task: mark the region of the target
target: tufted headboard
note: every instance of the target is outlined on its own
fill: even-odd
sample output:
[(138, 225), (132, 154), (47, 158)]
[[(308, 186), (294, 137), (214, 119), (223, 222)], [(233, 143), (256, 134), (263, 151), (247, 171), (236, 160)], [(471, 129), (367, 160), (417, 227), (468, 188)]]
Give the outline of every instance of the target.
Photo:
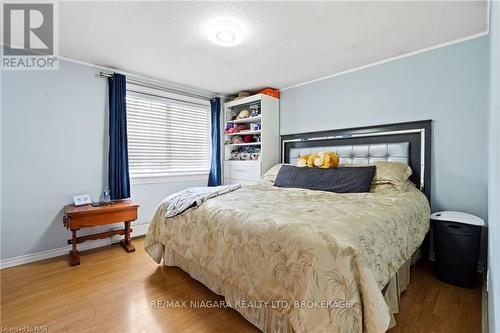
[(282, 162), (295, 164), (300, 155), (305, 155), (322, 151), (335, 152), (339, 155), (341, 164), (353, 164), (364, 165), (373, 163), (377, 161), (393, 161), (407, 164), (413, 169), (413, 174), (410, 178), (426, 195), (430, 199), (431, 124), (431, 120), (422, 121), (345, 129), (287, 135), (282, 135)]
[(389, 143), (367, 144), (349, 145), (310, 147), (290, 148), (289, 157), (289, 163), (296, 164), (300, 156), (305, 155), (314, 154), (321, 151), (330, 152), (335, 152), (340, 158), (340, 164), (354, 164), (361, 165), (372, 164), (378, 161), (385, 161), (400, 162), (405, 164), (409, 164), (409, 142), (401, 142), (397, 143)]

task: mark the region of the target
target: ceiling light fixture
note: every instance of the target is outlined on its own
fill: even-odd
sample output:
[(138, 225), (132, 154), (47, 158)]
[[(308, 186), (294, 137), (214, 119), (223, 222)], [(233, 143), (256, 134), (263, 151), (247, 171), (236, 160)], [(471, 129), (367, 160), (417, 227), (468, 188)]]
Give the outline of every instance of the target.
[(223, 46), (235, 46), (239, 44), (243, 41), (244, 37), (243, 31), (240, 26), (232, 22), (228, 21), (221, 22), (217, 22), (210, 25), (208, 29), (208, 36), (209, 40), (218, 45)]

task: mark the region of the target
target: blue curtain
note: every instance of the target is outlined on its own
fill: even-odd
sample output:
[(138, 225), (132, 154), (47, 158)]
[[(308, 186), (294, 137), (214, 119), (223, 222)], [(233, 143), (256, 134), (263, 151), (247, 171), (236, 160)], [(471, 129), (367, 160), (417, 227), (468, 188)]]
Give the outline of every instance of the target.
[(109, 92), (109, 153), (108, 178), (111, 200), (125, 199), (130, 197), (130, 188), (128, 158), (127, 128), (126, 111), (126, 76), (115, 73), (112, 77), (108, 78)]
[(222, 184), (221, 165), (221, 142), (220, 121), (220, 117), (221, 103), (220, 98), (216, 97), (216, 98), (211, 99), (211, 145), (212, 150), (211, 161), (211, 166), (208, 181), (208, 186), (218, 186)]

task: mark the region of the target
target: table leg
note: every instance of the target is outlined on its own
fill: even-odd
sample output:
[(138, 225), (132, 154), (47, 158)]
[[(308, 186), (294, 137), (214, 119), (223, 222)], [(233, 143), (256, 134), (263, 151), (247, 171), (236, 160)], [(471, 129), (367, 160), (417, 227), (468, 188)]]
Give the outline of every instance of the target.
[(71, 230), (72, 232), (72, 249), (69, 253), (69, 265), (72, 266), (78, 265), (80, 264), (80, 260), (79, 255), (77, 248), (77, 243), (76, 230)]
[(122, 247), (128, 252), (134, 252), (135, 250), (135, 248), (131, 242), (130, 237), (130, 221), (126, 221), (125, 223), (124, 221), (125, 227), (124, 231), (125, 233), (124, 238), (121, 242)]

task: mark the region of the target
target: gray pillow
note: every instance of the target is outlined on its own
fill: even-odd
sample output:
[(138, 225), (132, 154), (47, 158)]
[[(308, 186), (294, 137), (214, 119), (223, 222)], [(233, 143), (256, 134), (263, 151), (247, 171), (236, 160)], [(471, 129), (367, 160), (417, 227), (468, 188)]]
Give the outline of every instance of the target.
[(339, 193), (354, 193), (369, 192), (370, 188), (375, 172), (375, 166), (340, 168), (334, 168), (326, 169), (318, 168), (298, 167), (290, 165), (282, 165), (273, 186), (289, 188), (298, 188), (327, 191)]

